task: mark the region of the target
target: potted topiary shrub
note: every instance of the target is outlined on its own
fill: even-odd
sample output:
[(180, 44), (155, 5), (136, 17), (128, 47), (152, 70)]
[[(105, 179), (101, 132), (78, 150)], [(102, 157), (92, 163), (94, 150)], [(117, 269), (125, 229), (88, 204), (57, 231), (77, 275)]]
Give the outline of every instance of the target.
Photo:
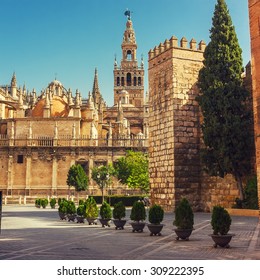
[(67, 199), (63, 198), (58, 198), (58, 206), (60, 206), (61, 202)]
[(77, 223), (84, 223), (84, 220), (85, 216), (84, 218), (85, 212), (85, 206), (84, 204), (80, 204), (77, 208), (77, 213), (76, 220), (77, 218)]
[(150, 235), (161, 235), (161, 231), (164, 225), (162, 224), (161, 223), (163, 219), (164, 215), (164, 211), (162, 207), (159, 205), (155, 204), (150, 207), (148, 215), (148, 219), (150, 223), (151, 224), (147, 224), (147, 226), (150, 232)]
[(131, 210), (130, 219), (134, 221), (130, 223), (133, 229), (132, 232), (143, 232), (144, 226), (145, 228), (145, 223), (144, 221), (146, 217), (146, 213), (144, 203), (140, 201), (135, 201)]
[(100, 209), (100, 217), (102, 217), (98, 220), (101, 222), (102, 226), (103, 227), (107, 226), (110, 227), (110, 224), (109, 224), (112, 217), (112, 211), (110, 205), (105, 201), (104, 201), (101, 206)]
[(173, 223), (177, 228), (175, 229), (174, 230), (177, 236), (176, 240), (182, 239), (183, 240), (189, 240), (189, 236), (190, 236), (193, 230), (194, 220), (194, 216), (193, 211), (188, 200), (186, 198), (182, 198), (182, 199), (175, 209), (175, 219)]
[(41, 206), (41, 199), (36, 199), (35, 202), (35, 206), (36, 208), (40, 208)]
[(59, 216), (61, 220), (66, 220), (67, 216), (67, 212), (68, 202), (66, 199), (61, 199), (59, 202), (59, 206), (58, 210)]
[(90, 226), (92, 224), (97, 224), (98, 212), (98, 207), (96, 202), (94, 198), (92, 197), (90, 197), (86, 200), (85, 205), (85, 216)]
[(124, 229), (125, 223), (126, 223), (126, 219), (122, 219), (126, 217), (126, 210), (125, 206), (122, 201), (120, 201), (114, 205), (113, 214), (113, 223), (115, 224), (115, 228), (118, 229)]
[(50, 203), (51, 208), (54, 209), (55, 209), (56, 201), (56, 199), (55, 198), (51, 198)]
[(75, 221), (76, 215), (76, 207), (74, 202), (72, 201), (68, 201), (67, 210), (67, 217), (69, 222), (71, 221)]
[(40, 202), (43, 209), (44, 208), (45, 209), (48, 204), (48, 199), (43, 199), (39, 200), (42, 202)]
[(213, 235), (212, 233), (211, 236), (214, 242), (214, 247), (220, 246), (221, 247), (229, 248), (230, 246), (229, 244), (234, 234), (228, 234), (231, 224), (232, 220), (228, 211), (221, 206), (214, 206), (213, 209), (211, 219), (211, 223), (213, 231)]

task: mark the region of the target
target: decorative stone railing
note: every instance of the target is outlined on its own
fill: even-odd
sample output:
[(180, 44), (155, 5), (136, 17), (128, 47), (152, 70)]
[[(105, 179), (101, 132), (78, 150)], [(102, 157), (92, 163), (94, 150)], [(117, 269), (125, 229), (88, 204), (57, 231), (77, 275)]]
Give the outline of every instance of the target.
[(58, 147), (56, 146), (64, 147), (89, 147), (93, 146), (102, 147), (148, 147), (148, 139), (142, 138), (138, 136), (129, 138), (102, 138), (94, 139), (87, 136), (83, 135), (77, 138), (74, 138), (70, 135), (63, 135), (58, 138), (51, 136), (34, 136), (30, 137), (26, 136), (21, 136), (13, 138), (7, 138), (9, 136), (0, 134), (0, 148), (3, 147), (13, 146), (14, 147)]

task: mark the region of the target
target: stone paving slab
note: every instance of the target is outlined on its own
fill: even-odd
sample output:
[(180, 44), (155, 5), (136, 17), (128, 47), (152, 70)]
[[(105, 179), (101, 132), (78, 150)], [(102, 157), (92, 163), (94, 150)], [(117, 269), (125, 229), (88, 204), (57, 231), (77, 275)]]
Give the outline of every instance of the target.
[[(212, 231), (210, 223), (210, 213), (195, 213), (195, 229), (192, 234), (189, 241), (177, 241), (172, 224), (173, 218), (173, 214), (166, 212), (164, 222), (165, 226), (162, 232), (162, 236), (151, 236), (147, 228), (141, 233), (132, 233), (132, 227), (127, 223), (124, 230), (115, 230), (112, 222), (111, 228), (102, 228), (101, 224), (91, 226), (86, 223), (82, 224), (59, 220), (57, 209), (38, 209), (31, 205), (27, 206), (21, 205), (3, 206), (2, 225), (2, 232), (0, 236), (0, 260), (103, 260), (178, 260), (236, 260), (251, 259), (260, 260), (260, 226), (258, 217), (250, 217), (232, 216), (232, 223), (230, 232), (235, 234), (230, 244), (232, 248), (214, 248), (210, 235)], [(128, 209), (127, 216), (129, 220), (130, 211)]]

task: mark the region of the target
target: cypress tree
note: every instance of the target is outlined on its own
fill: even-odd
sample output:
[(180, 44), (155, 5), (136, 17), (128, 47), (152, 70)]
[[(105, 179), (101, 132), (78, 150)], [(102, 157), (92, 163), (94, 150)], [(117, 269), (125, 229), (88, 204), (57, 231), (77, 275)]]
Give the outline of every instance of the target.
[(243, 70), (242, 59), (242, 51), (239, 45), (237, 37), (225, 0), (217, 0), (212, 21), (212, 27), (210, 30), (210, 41), (205, 50), (204, 57), (203, 66), (199, 74), (198, 85), (201, 93), (197, 100), (200, 106), (203, 117), (202, 130), (205, 147), (202, 151), (202, 161), (206, 170), (211, 175), (224, 177), (227, 174), (232, 174), (236, 180), (240, 195), (240, 199), (243, 199), (242, 177), (249, 172), (252, 142), (252, 135), (250, 131), (252, 127), (252, 115), (247, 102), (249, 95), (243, 85), (242, 74)]

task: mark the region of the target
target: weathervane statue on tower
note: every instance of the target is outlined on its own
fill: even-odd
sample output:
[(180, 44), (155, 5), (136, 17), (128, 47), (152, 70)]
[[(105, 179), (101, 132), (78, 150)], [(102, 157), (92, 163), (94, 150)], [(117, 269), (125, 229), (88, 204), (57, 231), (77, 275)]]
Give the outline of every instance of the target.
[(131, 20), (131, 13), (133, 13), (129, 10), (127, 9), (129, 8), (127, 8), (124, 14), (124, 15), (128, 17), (128, 20)]

